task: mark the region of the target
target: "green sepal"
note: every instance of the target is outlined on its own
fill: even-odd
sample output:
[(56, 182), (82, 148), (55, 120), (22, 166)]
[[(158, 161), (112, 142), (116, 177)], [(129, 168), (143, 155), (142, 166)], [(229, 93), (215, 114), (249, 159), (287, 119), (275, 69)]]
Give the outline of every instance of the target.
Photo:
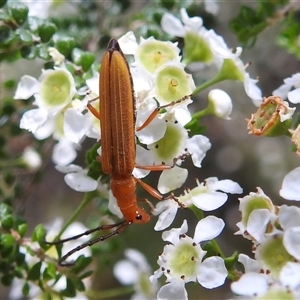
[(11, 234), (5, 233), (3, 234), (2, 234), (0, 238), (0, 242), (1, 250), (7, 251), (5, 250), (10, 249), (14, 246), (15, 240)]
[(6, 215), (2, 218), (1, 222), (2, 228), (6, 230), (8, 230), (12, 228), (14, 224), (14, 219), (12, 215)]
[(33, 38), (31, 32), (29, 30), (21, 28), (18, 28), (16, 31), (16, 32), (19, 36), (21, 41), (25, 44), (32, 44), (33, 40)]
[(76, 64), (82, 67), (83, 71), (86, 72), (88, 71), (95, 60), (95, 56), (94, 54), (90, 52), (84, 51), (78, 48), (74, 48), (72, 52), (72, 58), (75, 64)]
[(36, 226), (32, 235), (32, 240), (33, 242), (36, 241), (40, 243), (43, 243), (45, 239), (46, 233), (46, 231), (43, 225), (41, 224), (40, 224)]
[(34, 46), (23, 46), (20, 51), (21, 56), (26, 59), (32, 60), (33, 59), (36, 57), (36, 47)]

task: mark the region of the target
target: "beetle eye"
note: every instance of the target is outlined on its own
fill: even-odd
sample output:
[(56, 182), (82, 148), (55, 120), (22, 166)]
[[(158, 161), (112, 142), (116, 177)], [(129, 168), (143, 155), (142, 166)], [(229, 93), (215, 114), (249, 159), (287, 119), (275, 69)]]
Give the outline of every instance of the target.
[(142, 219), (142, 215), (137, 215), (136, 218), (136, 220), (141, 221)]

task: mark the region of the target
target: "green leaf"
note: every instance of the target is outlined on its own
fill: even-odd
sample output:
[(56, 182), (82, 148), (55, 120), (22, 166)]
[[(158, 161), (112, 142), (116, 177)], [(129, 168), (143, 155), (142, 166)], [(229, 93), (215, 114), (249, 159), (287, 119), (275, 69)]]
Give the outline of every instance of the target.
[(48, 51), (48, 45), (44, 44), (40, 44), (36, 46), (37, 56), (45, 60), (47, 60), (51, 59), (51, 57)]
[(68, 56), (71, 52), (75, 46), (75, 39), (72, 37), (66, 35), (60, 34), (56, 34), (53, 36), (53, 40), (55, 48), (61, 53), (66, 56)]
[(56, 279), (57, 276), (56, 271), (56, 266), (53, 264), (48, 264), (47, 268), (44, 270), (43, 275), (43, 279), (47, 281), (49, 280)]
[(27, 19), (29, 9), (28, 8), (26, 5), (20, 2), (14, 1), (9, 1), (7, 4), (7, 8), (9, 13), (18, 25), (22, 25)]
[(76, 290), (75, 285), (71, 279), (67, 278), (67, 286), (65, 290), (63, 291), (62, 292), (62, 293), (64, 296), (72, 298), (76, 296)]
[(24, 237), (27, 231), (27, 224), (25, 223), (18, 225), (18, 231), (21, 237)]
[(76, 64), (82, 67), (83, 71), (86, 72), (88, 71), (95, 60), (95, 56), (93, 53), (81, 50), (82, 49), (74, 48), (72, 52), (72, 58), (75, 64)]
[(32, 241), (36, 241), (40, 243), (43, 243), (45, 239), (46, 231), (43, 225), (41, 224), (40, 224), (36, 226), (32, 235)]
[(33, 265), (33, 266), (29, 271), (27, 277), (27, 279), (32, 281), (36, 281), (40, 279), (41, 269), (42, 262), (41, 261), (37, 263)]
[(76, 274), (80, 272), (84, 269), (92, 262), (92, 258), (90, 257), (85, 257), (84, 255), (80, 255), (77, 259), (73, 266), (72, 267), (72, 272), (76, 273)]
[(4, 218), (7, 214), (11, 214), (12, 213), (12, 209), (11, 206), (10, 206), (7, 204), (2, 202), (1, 204), (0, 202), (0, 219), (1, 221), (3, 217)]
[(10, 28), (7, 26), (3, 24), (3, 25), (0, 26), (0, 45), (6, 42), (7, 38), (8, 39), (10, 35)]
[(12, 282), (14, 278), (14, 276), (10, 274), (5, 274), (7, 275), (2, 276), (1, 281), (4, 286), (11, 286)]
[(79, 279), (81, 279), (81, 280), (85, 278), (89, 277), (94, 273), (92, 272), (94, 271), (90, 270), (85, 272), (81, 275), (80, 275)]
[(32, 35), (30, 31), (22, 28), (20, 28), (16, 30), (16, 32), (19, 36), (21, 41), (25, 44), (31, 44), (33, 41)]
[(4, 229), (7, 230), (11, 229), (13, 227), (14, 221), (14, 217), (13, 219), (12, 215), (6, 215), (6, 217), (5, 215), (1, 221), (1, 224)]
[(51, 38), (57, 30), (57, 28), (55, 24), (49, 21), (43, 21), (38, 27), (38, 33), (43, 43), (47, 43)]
[(22, 292), (23, 296), (28, 296), (30, 290), (30, 286), (29, 286), (28, 282), (25, 282), (25, 283), (22, 288)]
[(30, 60), (35, 58), (36, 56), (36, 47), (34, 46), (23, 46), (20, 51), (22, 57), (26, 59), (29, 59)]
[(10, 234), (5, 234), (7, 233), (3, 234), (2, 234), (0, 238), (0, 242), (1, 248), (6, 250), (12, 248), (15, 242), (15, 241), (12, 235)]

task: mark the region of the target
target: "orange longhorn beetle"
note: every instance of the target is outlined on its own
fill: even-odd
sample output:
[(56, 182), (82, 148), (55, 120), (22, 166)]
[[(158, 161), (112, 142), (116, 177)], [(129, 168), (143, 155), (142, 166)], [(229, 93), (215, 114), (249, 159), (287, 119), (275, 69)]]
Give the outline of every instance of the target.
[(150, 219), (150, 215), (142, 208), (137, 205), (136, 188), (137, 182), (150, 194), (159, 200), (172, 199), (179, 202), (172, 194), (166, 197), (150, 186), (132, 175), (133, 169), (136, 167), (141, 169), (158, 171), (170, 169), (174, 167), (178, 159), (186, 158), (187, 154), (182, 155), (173, 160), (173, 165), (163, 165), (143, 166), (135, 164), (136, 149), (135, 132), (144, 128), (153, 120), (158, 113), (160, 109), (168, 107), (180, 102), (191, 96), (186, 96), (179, 100), (170, 103), (166, 105), (157, 107), (140, 127), (135, 128), (135, 101), (132, 78), (127, 61), (116, 39), (111, 39), (102, 61), (100, 72), (100, 113), (89, 102), (88, 107), (95, 117), (101, 120), (101, 157), (96, 158), (102, 163), (103, 172), (111, 175), (110, 187), (120, 209), (125, 219), (119, 223), (108, 225), (103, 225), (72, 237), (54, 242), (48, 242), (48, 244), (58, 244), (84, 236), (99, 230), (106, 230), (115, 228), (115, 230), (107, 234), (78, 246), (63, 256), (59, 261), (59, 265), (71, 265), (68, 263), (63, 263), (67, 258), (75, 252), (104, 240), (121, 232), (133, 223), (147, 223)]

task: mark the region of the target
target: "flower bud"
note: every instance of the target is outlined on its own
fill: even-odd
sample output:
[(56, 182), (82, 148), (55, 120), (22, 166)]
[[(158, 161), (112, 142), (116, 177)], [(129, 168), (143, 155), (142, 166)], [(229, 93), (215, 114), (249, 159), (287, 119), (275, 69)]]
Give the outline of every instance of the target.
[(212, 108), (213, 112), (217, 117), (228, 120), (230, 119), (230, 115), (232, 111), (232, 103), (231, 99), (227, 93), (219, 89), (214, 89), (210, 91), (208, 96), (209, 104)]

